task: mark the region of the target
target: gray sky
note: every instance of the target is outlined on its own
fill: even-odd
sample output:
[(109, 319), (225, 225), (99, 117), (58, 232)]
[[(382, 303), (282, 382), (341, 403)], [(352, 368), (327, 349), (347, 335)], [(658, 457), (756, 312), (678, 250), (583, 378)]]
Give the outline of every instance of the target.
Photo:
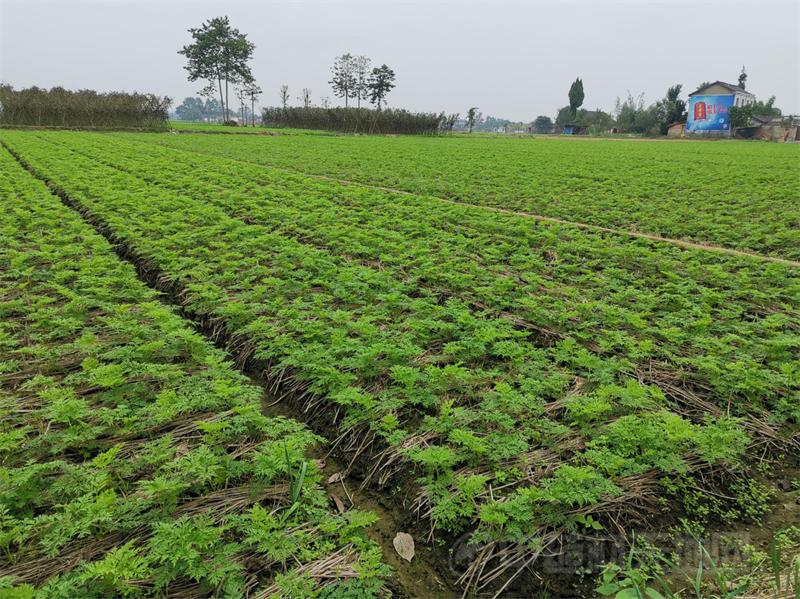
[(397, 87), (389, 97), (390, 105), (417, 110), (462, 112), (474, 104), (486, 115), (529, 121), (539, 114), (552, 115), (567, 102), (567, 89), (576, 76), (582, 77), (586, 93), (584, 108), (612, 110), (616, 97), (644, 92), (648, 104), (662, 96), (670, 84), (682, 83), (687, 94), (703, 81), (720, 79), (734, 83), (743, 64), (749, 73), (748, 88), (762, 100), (774, 94), (785, 113), (800, 113), (800, 0), (781, 2), (454, 2), (444, 3), (398, 2), (347, 3), (339, 2), (69, 2), (0, 0), (0, 79), (17, 87), (30, 85), (154, 92), (181, 99), (202, 87), (185, 79), (184, 59), (175, 52), (189, 40), (187, 28), (198, 25), (205, 19), (224, 14), (257, 45), (252, 69), (265, 92), (261, 104), (277, 104), (280, 84), (288, 84), (293, 97), (304, 87), (311, 87), (313, 102), (331, 93), (328, 83), (333, 56), (346, 52), (369, 55), (375, 64), (388, 63), (397, 73)]

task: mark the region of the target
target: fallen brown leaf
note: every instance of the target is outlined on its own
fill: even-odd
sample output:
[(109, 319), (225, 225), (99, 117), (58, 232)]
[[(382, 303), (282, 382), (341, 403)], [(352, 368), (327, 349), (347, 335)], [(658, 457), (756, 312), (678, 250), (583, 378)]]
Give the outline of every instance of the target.
[(335, 494), (330, 494), (331, 499), (333, 500), (339, 513), (343, 513), (347, 510), (342, 500)]
[(413, 538), (410, 534), (403, 532), (398, 532), (393, 540), (393, 545), (398, 554), (402, 558), (410, 562), (413, 558), (415, 554), (415, 544)]

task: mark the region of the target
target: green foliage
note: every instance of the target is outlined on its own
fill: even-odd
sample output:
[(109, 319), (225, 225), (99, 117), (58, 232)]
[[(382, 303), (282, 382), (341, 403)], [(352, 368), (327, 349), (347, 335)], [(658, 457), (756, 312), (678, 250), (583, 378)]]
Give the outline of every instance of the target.
[(208, 84), (202, 91), (203, 95), (213, 95), (219, 93), (225, 121), (230, 120), (230, 109), (228, 101), (229, 84), (241, 85), (252, 83), (253, 77), (248, 62), (252, 57), (255, 47), (238, 29), (231, 27), (229, 18), (225, 16), (212, 18), (202, 23), (201, 27), (188, 29), (193, 41), (183, 47), (178, 53), (186, 57), (187, 63), (185, 67), (190, 81), (205, 80)]
[(769, 511), (773, 495), (769, 488), (753, 479), (737, 476), (729, 485), (729, 495), (722, 496), (707, 492), (685, 476), (671, 478), (664, 478), (661, 482), (666, 491), (680, 501), (689, 517), (693, 520), (699, 522), (719, 521), (728, 524), (738, 521), (757, 522)]
[(466, 119), (467, 126), (468, 128), (468, 132), (471, 133), (475, 125), (476, 120), (480, 118), (477, 107), (470, 107), (467, 112)]
[[(793, 433), (791, 398), (798, 393), (797, 338), (798, 275), (793, 266), (542, 222), (465, 203), (473, 202), (525, 210), (543, 199), (532, 188), (550, 185), (578, 219), (639, 225), (731, 241), (740, 228), (765, 251), (793, 253), (792, 232), (783, 219), (786, 198), (747, 183), (753, 202), (776, 208), (744, 227), (717, 224), (721, 212), (740, 218), (739, 200), (724, 199), (739, 171), (728, 164), (711, 179), (693, 168), (683, 144), (608, 143), (609, 156), (598, 157), (597, 142), (501, 140), (485, 177), (499, 188), (489, 190), (480, 180), (433, 176), (433, 154), (444, 173), (490, 149), (483, 139), (397, 139), (394, 176), (373, 158), (391, 150), (378, 138), (316, 138), (298, 143), (288, 135), (253, 142), (246, 136), (204, 136), (189, 143), (143, 136), (9, 133), (4, 139), (137, 255), (162, 281), (173, 281), (186, 313), (231, 335), (238, 349), (307, 401), (355, 450), (363, 441), (381, 449), (388, 476), (407, 474), (420, 480), (419, 512), (430, 513), (436, 530), (477, 530), (474, 539), (514, 543), (532, 553), (547, 533), (596, 530), (623, 518), (646, 490), (664, 478), (665, 498), (712, 505), (714, 494), (692, 490), (715, 465), (744, 469), (753, 430), (779, 445)], [(341, 547), (315, 483), (319, 478), (304, 450), (316, 439), (248, 409), (258, 399), (220, 362), (203, 357), (201, 374), (175, 372), (176, 356), (198, 354), (196, 342), (183, 349), (155, 343), (174, 336), (152, 334), (125, 350), (98, 351), (69, 384), (91, 381), (100, 411), (65, 410), (44, 451), (78, 448), (92, 459), (117, 445), (117, 440), (93, 448), (94, 427), (129, 426), (137, 433), (170, 423), (202, 420), (189, 448), (176, 438), (167, 446), (149, 446), (131, 465), (81, 474), (65, 464), (77, 496), (97, 497), (124, 482), (162, 520), (193, 496), (244, 486), (284, 485), (281, 500), (269, 501), (256, 544), (290, 559), (317, 551), (299, 535), (278, 544), (276, 535), (310, 517)], [(767, 156), (786, 191), (797, 186), (782, 174), (796, 159), (795, 149), (722, 144), (720, 150), (697, 148), (747, 169)], [(714, 505), (704, 516), (754, 517), (766, 503), (758, 488), (722, 480), (714, 495), (740, 494), (740, 506)], [(92, 313), (77, 301), (52, 327), (57, 290), (48, 288), (35, 308), (48, 320), (43, 332), (73, 339), (77, 315)], [(672, 172), (677, 159), (709, 199), (689, 210), (657, 181)], [(286, 172), (301, 167), (382, 185), (407, 186), (406, 194)], [(19, 497), (46, 497), (40, 487), (50, 483), (20, 467)], [(82, 518), (81, 526), (55, 537), (58, 542), (101, 528), (104, 523)], [(113, 333), (128, 339), (139, 325), (130, 316), (114, 320)], [(225, 528), (224, 542), (242, 544), (239, 526)], [(535, 186), (522, 165), (541, 157)], [(119, 400), (128, 390), (141, 400), (126, 411)], [(120, 511), (134, 531), (140, 513)], [(37, 381), (35, 394), (62, 383)], [(303, 577), (288, 575), (286, 584), (304, 584)], [(429, 196), (443, 189), (450, 202)], [(669, 481), (685, 486), (671, 496)]]
[(395, 75), (394, 71), (385, 64), (373, 69), (370, 74), (367, 84), (368, 94), (370, 102), (380, 111), (388, 93), (395, 87), (394, 81)]
[(583, 104), (584, 98), (584, 92), (583, 83), (580, 78), (577, 78), (571, 85), (568, 93), (569, 101), (569, 106), (570, 112), (573, 117), (576, 115), (578, 108)]
[(591, 467), (563, 465), (558, 468), (553, 476), (547, 479), (538, 487), (531, 487), (519, 490), (503, 502), (495, 501), (486, 503), (480, 510), (480, 528), (477, 538), (508, 538), (519, 541), (523, 541), (531, 536), (531, 531), (542, 525), (562, 526), (572, 530), (577, 525), (593, 528), (592, 523), (584, 514), (577, 517), (569, 515), (573, 509), (595, 504), (605, 498), (612, 498), (620, 495), (623, 490)]
[(224, 542), (224, 528), (217, 526), (209, 516), (198, 516), (193, 518), (183, 517), (173, 522), (162, 522), (154, 526), (154, 533), (148, 545), (149, 556), (154, 565), (153, 578), (156, 588), (167, 588), (174, 580), (185, 577), (208, 588), (224, 588), (228, 594), (235, 589), (241, 589), (243, 584), (243, 566), (233, 558), (239, 549), (238, 545)]
[(661, 122), (660, 131), (662, 135), (666, 135), (670, 125), (674, 123), (685, 122), (687, 117), (686, 110), (686, 103), (679, 97), (682, 90), (682, 84), (677, 84), (669, 88), (664, 99), (656, 103), (655, 109), (660, 118)]
[(749, 105), (737, 106), (731, 106), (729, 112), (729, 117), (731, 125), (734, 128), (746, 127), (750, 125), (754, 114), (752, 105), (748, 104)]
[(261, 404), (262, 391), (234, 370), (226, 355), (201, 338), (137, 278), (133, 267), (120, 261), (107, 242), (3, 150), (0, 154), (0, 184), (7, 210), (0, 222), (0, 278), (3, 333), (0, 356), (18, 365), (0, 380), (0, 569), (10, 577), (0, 579), (0, 597), (139, 597), (180, 593), (236, 597), (245, 595), (245, 579), (274, 559), (271, 548), (250, 542), (251, 531), (239, 526), (243, 512), (280, 513), (272, 539), (302, 536), (306, 540), (289, 545), (261, 583), (271, 584), (271, 578), (303, 569), (310, 562), (344, 550), (352, 563), (372, 564), (357, 579), (379, 595), (387, 573), (375, 560), (374, 547), (362, 530), (375, 521), (361, 512), (334, 513), (318, 485), (319, 477), (306, 454), (320, 440), (298, 421), (264, 416)]
[(223, 113), (219, 101), (208, 98), (204, 99), (197, 97), (186, 97), (180, 105), (176, 106), (175, 112), (178, 119), (189, 121), (204, 121), (214, 119), (222, 119)]
[(262, 124), (267, 127), (311, 129), (349, 133), (418, 134), (433, 134), (438, 132), (443, 123), (440, 115), (433, 113), (415, 113), (402, 109), (383, 109), (379, 111), (367, 108), (315, 107), (269, 107), (262, 110)]
[(135, 581), (146, 579), (151, 575), (150, 560), (153, 556), (144, 556), (143, 551), (135, 546), (133, 542), (129, 542), (108, 552), (102, 559), (87, 564), (81, 573), (79, 578), (88, 588), (95, 589), (98, 594), (107, 594), (121, 597), (136, 596), (141, 592)]
[(0, 126), (15, 127), (46, 127), (61, 128), (166, 130), (168, 125), (168, 111), (171, 101), (167, 96), (162, 97), (152, 94), (113, 92), (100, 93), (89, 90), (70, 91), (60, 87), (48, 89), (34, 87), (16, 90), (11, 85), (0, 85)]
[[(664, 128), (665, 124), (672, 124), (666, 122), (670, 113), (674, 116), (682, 116), (677, 98), (673, 100), (666, 99), (652, 105), (645, 106), (644, 93), (635, 98), (629, 91), (627, 97), (622, 103), (618, 97), (617, 99), (614, 112), (616, 125), (620, 132), (654, 135), (660, 133), (665, 133)], [(667, 95), (674, 93), (674, 88), (670, 88)]]
[[(713, 599), (733, 599), (739, 597), (795, 597), (800, 591), (800, 561), (796, 552), (800, 547), (800, 537), (795, 526), (776, 531), (770, 544), (770, 556), (748, 545), (741, 547), (743, 553), (748, 559), (725, 562), (713, 555), (703, 540), (690, 532), (691, 543), (696, 549), (691, 562), (684, 561), (676, 563), (635, 538), (626, 559), (622, 564), (607, 563), (598, 580), (596, 591), (600, 596), (618, 599), (678, 599), (688, 596)], [(666, 569), (671, 573), (669, 577), (661, 576)], [(791, 551), (788, 555), (783, 552), (787, 549)]]
[(758, 99), (751, 104), (753, 114), (761, 116), (782, 116), (782, 110), (775, 105), (776, 97), (773, 95), (768, 98), (766, 102)]
[(551, 118), (545, 115), (540, 115), (534, 120), (533, 124), (533, 128), (534, 132), (539, 133), (552, 133), (554, 126), (554, 124)]

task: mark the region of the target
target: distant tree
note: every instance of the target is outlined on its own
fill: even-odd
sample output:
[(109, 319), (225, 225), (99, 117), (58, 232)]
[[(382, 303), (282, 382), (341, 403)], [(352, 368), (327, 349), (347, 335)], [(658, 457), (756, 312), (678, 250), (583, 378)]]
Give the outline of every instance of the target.
[(705, 81), (698, 85), (696, 89), (699, 90), (707, 87), (711, 85), (711, 82), (709, 81)]
[(186, 70), (190, 81), (207, 80), (209, 84), (200, 92), (204, 95), (213, 95), (217, 86), (225, 120), (229, 120), (229, 106), (228, 101), (229, 85), (244, 84), (253, 79), (248, 62), (252, 57), (255, 46), (247, 40), (247, 36), (231, 26), (227, 16), (215, 18), (205, 22), (198, 28), (192, 28), (188, 30), (193, 39), (193, 43), (186, 45), (178, 52), (187, 58)]
[(280, 87), (280, 91), (279, 93), (282, 107), (285, 109), (287, 106), (289, 98), (289, 90), (288, 85), (285, 84)]
[(680, 99), (682, 88), (682, 84), (678, 84), (669, 87), (664, 98), (655, 104), (654, 109), (660, 121), (660, 131), (662, 135), (666, 135), (669, 125), (678, 122), (685, 122), (686, 118), (686, 103)]
[(635, 98), (628, 92), (627, 99), (622, 103), (618, 97), (615, 106), (616, 126), (622, 132), (630, 133), (657, 134), (660, 130), (663, 116), (659, 112), (657, 103), (648, 107), (645, 105), (644, 92)]
[(218, 100), (214, 98), (206, 98), (204, 106), (204, 113), (203, 118), (206, 120), (223, 118), (224, 114), (222, 106)]
[(245, 93), (247, 97), (250, 101), (251, 125), (255, 128), (255, 116), (254, 107), (256, 99), (261, 95), (262, 89), (253, 81), (251, 81), (246, 84), (245, 88)]
[(752, 107), (752, 114), (763, 116), (782, 116), (782, 111), (774, 105), (776, 100), (776, 96), (771, 96), (766, 102), (758, 101), (753, 102), (750, 106)]
[(567, 124), (575, 120), (578, 113), (577, 112), (574, 116), (569, 106), (568, 105), (559, 109), (555, 119), (555, 124), (562, 127)]
[(732, 133), (735, 133), (736, 129), (749, 126), (754, 113), (752, 105), (745, 105), (743, 106), (731, 106), (729, 112), (729, 118), (732, 129)]
[(469, 107), (466, 117), (466, 123), (468, 128), (468, 132), (471, 133), (473, 129), (475, 124), (478, 111), (478, 107)]
[(443, 112), (440, 116), (441, 124), (442, 129), (452, 132), (454, 128), (455, 124), (459, 119), (460, 115), (459, 113), (452, 113), (445, 116)]
[(333, 76), (329, 82), (332, 87), (334, 94), (338, 97), (343, 97), (345, 101), (345, 108), (348, 108), (349, 98), (355, 97), (357, 84), (356, 69), (356, 60), (349, 52), (337, 57), (336, 56), (332, 70)]
[(244, 86), (236, 88), (236, 96), (239, 101), (240, 107), (240, 123), (245, 127), (247, 122), (245, 113), (246, 109), (246, 103), (248, 99), (248, 96)]
[(200, 121), (223, 116), (221, 106), (218, 101), (212, 98), (204, 100), (199, 97), (186, 97), (180, 105), (176, 107), (175, 112), (178, 119), (189, 121)]
[(199, 121), (203, 119), (205, 111), (204, 109), (205, 105), (202, 98), (186, 97), (181, 104), (176, 107), (175, 112), (178, 119), (189, 121)]
[(539, 133), (550, 133), (553, 129), (554, 125), (552, 120), (549, 116), (540, 115), (534, 120), (533, 127), (534, 132)]
[(357, 101), (357, 105), (360, 109), (362, 100), (368, 100), (370, 91), (369, 86), (369, 77), (370, 73), (369, 68), (372, 60), (365, 56), (359, 56), (355, 58), (355, 75), (356, 79), (355, 94)]
[(584, 89), (582, 81), (579, 77), (571, 84), (568, 94), (570, 111), (574, 117), (578, 108), (583, 104), (584, 98)]
[(373, 69), (368, 80), (369, 99), (372, 104), (376, 105), (377, 110), (381, 110), (382, 103), (384, 103), (387, 95), (395, 86), (395, 72), (385, 64), (380, 65), (382, 66)]
[(478, 131), (493, 132), (504, 130), (509, 126), (513, 124), (510, 120), (490, 116), (484, 117), (480, 114), (476, 117), (476, 121), (474, 130)]
[(738, 86), (742, 88), (742, 89), (746, 89), (747, 74), (743, 65), (742, 68), (738, 78)]
[(327, 96), (322, 96), (321, 99), (321, 106), (326, 109), (331, 107), (330, 106), (330, 98)]
[(302, 88), (302, 94), (300, 98), (305, 108), (309, 108), (311, 105), (311, 96), (312, 90), (308, 88)]
[(775, 100), (775, 96), (771, 96), (766, 102), (757, 101), (743, 106), (731, 106), (729, 116), (732, 132), (735, 133), (736, 129), (753, 125), (753, 116), (764, 116), (771, 117), (781, 116), (781, 110), (774, 106)]

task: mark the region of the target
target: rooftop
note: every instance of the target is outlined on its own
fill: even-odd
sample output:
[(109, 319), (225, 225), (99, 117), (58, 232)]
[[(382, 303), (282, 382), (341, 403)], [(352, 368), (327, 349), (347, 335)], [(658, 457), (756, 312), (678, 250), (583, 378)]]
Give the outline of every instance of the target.
[(691, 96), (696, 95), (706, 89), (713, 86), (718, 85), (726, 88), (733, 93), (743, 93), (753, 95), (740, 86), (731, 84), (719, 80), (703, 86), (688, 95)]

